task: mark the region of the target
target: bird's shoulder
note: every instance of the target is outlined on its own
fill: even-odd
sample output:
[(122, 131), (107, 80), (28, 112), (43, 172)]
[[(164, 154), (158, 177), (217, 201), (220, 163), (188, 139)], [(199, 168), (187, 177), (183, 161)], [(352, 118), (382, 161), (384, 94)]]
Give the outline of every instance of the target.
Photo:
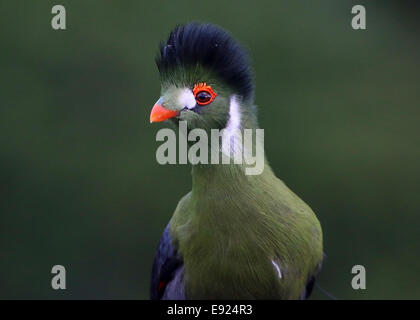
[(190, 190), (190, 192), (183, 196), (179, 201), (171, 219), (170, 224), (170, 229), (175, 240), (176, 242), (177, 235), (177, 231), (176, 233), (177, 226), (184, 225), (190, 220), (191, 215), (195, 214), (194, 213), (191, 205), (192, 193)]

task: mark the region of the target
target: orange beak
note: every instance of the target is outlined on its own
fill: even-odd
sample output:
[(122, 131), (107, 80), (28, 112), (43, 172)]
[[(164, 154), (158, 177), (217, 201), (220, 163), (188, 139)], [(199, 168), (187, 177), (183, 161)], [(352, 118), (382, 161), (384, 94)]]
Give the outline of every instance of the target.
[(150, 118), (150, 122), (160, 122), (174, 117), (178, 115), (180, 113), (177, 111), (171, 110), (164, 108), (161, 104), (160, 106), (159, 101), (154, 105), (154, 106), (151, 111)]

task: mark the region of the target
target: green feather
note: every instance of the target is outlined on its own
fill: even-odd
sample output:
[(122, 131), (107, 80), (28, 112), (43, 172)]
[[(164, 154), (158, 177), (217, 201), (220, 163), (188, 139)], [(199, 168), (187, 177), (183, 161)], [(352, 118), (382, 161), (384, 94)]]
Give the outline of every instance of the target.
[[(322, 260), (322, 232), (320, 224), (312, 210), (281, 181), (274, 174), (266, 160), (263, 174), (254, 176), (244, 174), (244, 165), (194, 165), (192, 169), (193, 190), (181, 199), (170, 222), (170, 229), (173, 239), (173, 243), (184, 260), (186, 296), (191, 299), (296, 299), (300, 297), (305, 288), (306, 282), (317, 270)], [(208, 77), (219, 96), (200, 116), (187, 115), (189, 129), (199, 127), (207, 130), (225, 127), (228, 117), (228, 97), (234, 92), (215, 77)], [(172, 81), (165, 80), (163, 87), (163, 97), (168, 96), (167, 105), (174, 100), (173, 83), (177, 83), (177, 88), (201, 81), (210, 75), (195, 70), (189, 73), (189, 80), (180, 79), (178, 74), (174, 74)], [(241, 103), (241, 128), (257, 128), (255, 108), (252, 104)], [(281, 272), (281, 279), (273, 262), (277, 264)]]

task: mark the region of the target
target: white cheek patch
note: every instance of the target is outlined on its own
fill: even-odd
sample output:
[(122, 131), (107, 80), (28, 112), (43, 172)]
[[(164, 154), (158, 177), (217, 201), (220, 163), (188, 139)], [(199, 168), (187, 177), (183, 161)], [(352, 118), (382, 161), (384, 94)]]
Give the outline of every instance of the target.
[(236, 132), (235, 131), (240, 129), (241, 121), (240, 105), (239, 104), (237, 100), (236, 96), (232, 95), (230, 99), (229, 112), (229, 118), (226, 129), (229, 133), (231, 135), (232, 135)]
[(189, 109), (193, 109), (196, 105), (196, 101), (194, 95), (190, 89), (186, 88), (184, 88), (180, 93), (178, 99), (178, 104), (179, 102), (180, 106), (185, 107)]
[(230, 99), (229, 110), (229, 117), (226, 128), (222, 132), (222, 152), (228, 157), (233, 158), (238, 160), (234, 163), (240, 163), (242, 158), (243, 150), (242, 140), (241, 125), (241, 119), (240, 106), (238, 101), (235, 95), (232, 95)]

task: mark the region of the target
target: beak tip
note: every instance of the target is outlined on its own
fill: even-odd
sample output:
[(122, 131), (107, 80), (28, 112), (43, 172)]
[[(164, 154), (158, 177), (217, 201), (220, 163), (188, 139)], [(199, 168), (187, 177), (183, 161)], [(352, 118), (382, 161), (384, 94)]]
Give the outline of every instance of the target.
[(178, 115), (179, 111), (169, 110), (160, 105), (156, 104), (155, 104), (151, 112), (150, 117), (150, 123), (156, 122), (160, 122), (174, 117)]

